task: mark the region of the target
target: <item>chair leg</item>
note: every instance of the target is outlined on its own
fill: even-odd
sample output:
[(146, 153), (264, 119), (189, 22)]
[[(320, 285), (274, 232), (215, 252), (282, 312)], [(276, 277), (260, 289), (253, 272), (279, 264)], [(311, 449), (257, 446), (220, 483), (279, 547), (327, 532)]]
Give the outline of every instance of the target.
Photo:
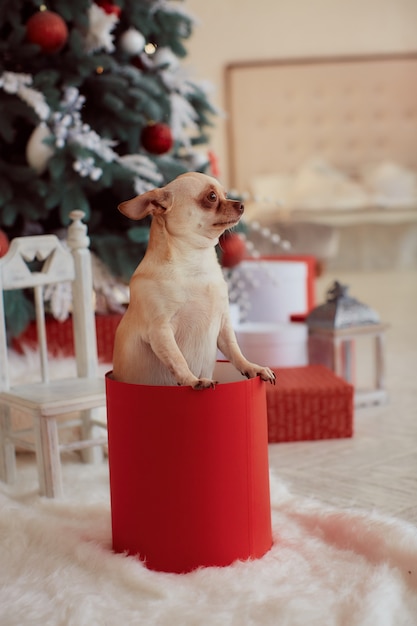
[[(98, 413), (99, 409), (92, 409), (81, 412), (81, 435), (82, 439), (93, 439), (103, 433), (101, 428), (92, 423)], [(102, 446), (98, 445), (82, 449), (80, 451), (83, 462), (87, 463), (98, 464), (102, 462), (104, 457)]]
[(16, 479), (16, 458), (15, 447), (10, 438), (11, 429), (12, 427), (10, 410), (8, 406), (2, 405), (0, 408), (0, 480), (9, 484), (12, 484)]
[(34, 423), (36, 452), (40, 490), (41, 494), (51, 498), (57, 498), (63, 496), (62, 479), (62, 474), (59, 444), (57, 423), (55, 418), (47, 418), (40, 416), (34, 416)]

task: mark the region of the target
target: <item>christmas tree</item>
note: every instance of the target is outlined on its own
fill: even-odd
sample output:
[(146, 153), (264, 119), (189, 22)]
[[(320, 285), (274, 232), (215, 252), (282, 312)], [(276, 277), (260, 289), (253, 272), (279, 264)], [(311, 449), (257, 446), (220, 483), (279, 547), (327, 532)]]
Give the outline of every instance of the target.
[[(173, 0), (94, 0), (1, 0), (0, 8), (0, 225), (7, 238), (45, 232), (58, 232), (68, 224), (70, 210), (79, 209), (85, 212), (93, 250), (115, 275), (128, 279), (144, 252), (148, 234), (148, 224), (133, 225), (116, 210), (120, 202), (154, 187), (164, 185), (180, 173), (190, 170), (206, 171), (208, 160), (199, 146), (208, 142), (207, 130), (215, 113), (203, 85), (191, 80), (181, 65), (181, 59), (186, 56), (185, 40), (191, 35), (195, 23), (181, 2)], [(9, 311), (17, 308), (17, 303), (8, 302)], [(20, 306), (20, 318), (25, 307)]]

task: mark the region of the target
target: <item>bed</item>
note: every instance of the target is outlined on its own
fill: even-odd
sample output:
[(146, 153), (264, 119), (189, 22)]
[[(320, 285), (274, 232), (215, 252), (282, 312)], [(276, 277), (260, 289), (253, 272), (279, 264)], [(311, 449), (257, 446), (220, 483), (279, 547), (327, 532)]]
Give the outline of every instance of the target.
[[(261, 61), (231, 64), (226, 69), (226, 103), (230, 186), (246, 197), (246, 221), (280, 233), (292, 243), (292, 252), (314, 254), (336, 269), (370, 269), (417, 268), (417, 54), (403, 54)], [(269, 243), (265, 240), (256, 242), (265, 248)]]

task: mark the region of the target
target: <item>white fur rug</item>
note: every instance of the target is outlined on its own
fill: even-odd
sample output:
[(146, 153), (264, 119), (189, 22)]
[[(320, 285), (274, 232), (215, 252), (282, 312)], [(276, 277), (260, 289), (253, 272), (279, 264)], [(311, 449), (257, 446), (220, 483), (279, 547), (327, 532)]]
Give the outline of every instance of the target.
[(185, 575), (151, 572), (137, 559), (112, 553), (111, 540), (108, 469), (106, 463), (99, 466), (85, 466), (73, 455), (64, 463), (65, 499), (59, 502), (38, 497), (33, 457), (23, 454), (19, 460), (19, 481), (13, 488), (0, 484), (0, 626), (117, 626), (121, 625), (194, 626), (417, 626), (417, 528), (401, 521), (357, 511), (331, 508), (319, 502), (292, 495), (279, 477), (271, 475), (271, 493), (275, 546), (261, 559), (250, 562), (238, 562), (229, 567), (201, 569)]
[(98, 625), (221, 626), (277, 625), (282, 626), (411, 626), (417, 624), (417, 529), (403, 522), (353, 511), (328, 508), (317, 502), (292, 496), (278, 478), (271, 476), (271, 489), (275, 546), (260, 560), (236, 563), (229, 567), (201, 569), (185, 575), (151, 572), (137, 559), (112, 553), (107, 469), (106, 464), (94, 467), (71, 461), (65, 464), (66, 500), (59, 502), (37, 497), (33, 461), (23, 459), (20, 463), (21, 483), (13, 489), (0, 485), (0, 622), (2, 626), (94, 626)]

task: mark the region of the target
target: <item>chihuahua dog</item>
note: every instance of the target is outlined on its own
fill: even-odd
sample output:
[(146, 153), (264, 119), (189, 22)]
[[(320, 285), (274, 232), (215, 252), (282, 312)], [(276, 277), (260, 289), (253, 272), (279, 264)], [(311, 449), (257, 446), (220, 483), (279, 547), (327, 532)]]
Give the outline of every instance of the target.
[(113, 375), (117, 381), (151, 385), (185, 385), (198, 389), (214, 387), (217, 382), (212, 379), (218, 348), (237, 369), (248, 378), (260, 376), (262, 380), (275, 384), (275, 374), (268, 368), (249, 362), (239, 349), (229, 315), (228, 289), (214, 249), (221, 234), (238, 223), (244, 210), (243, 203), (228, 199), (216, 179), (200, 173), (191, 172), (181, 175), (164, 187), (152, 190), (120, 204), (118, 209), (130, 219), (139, 220), (148, 215), (152, 216), (148, 248), (130, 281), (130, 303), (116, 331), (113, 360)]

